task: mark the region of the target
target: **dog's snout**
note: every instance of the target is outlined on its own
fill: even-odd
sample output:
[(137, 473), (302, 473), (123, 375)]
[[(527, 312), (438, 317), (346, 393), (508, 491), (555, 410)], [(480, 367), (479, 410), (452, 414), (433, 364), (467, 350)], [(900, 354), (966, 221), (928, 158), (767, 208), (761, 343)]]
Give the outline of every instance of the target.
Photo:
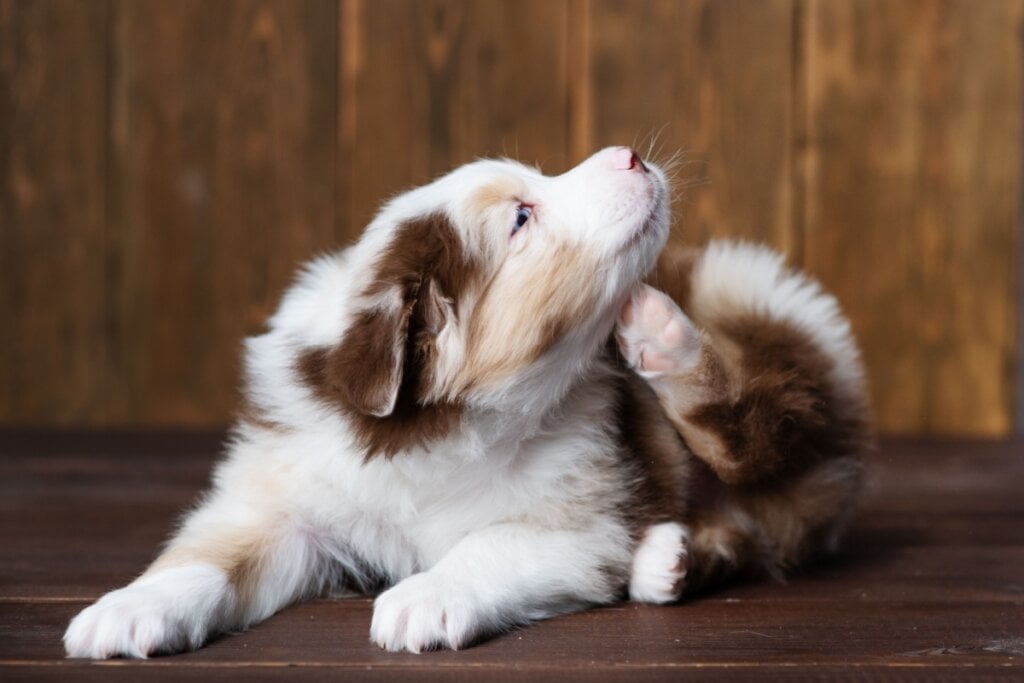
[(628, 147), (621, 147), (613, 150), (611, 157), (612, 167), (616, 170), (638, 170), (646, 173), (647, 169), (639, 155), (632, 149)]

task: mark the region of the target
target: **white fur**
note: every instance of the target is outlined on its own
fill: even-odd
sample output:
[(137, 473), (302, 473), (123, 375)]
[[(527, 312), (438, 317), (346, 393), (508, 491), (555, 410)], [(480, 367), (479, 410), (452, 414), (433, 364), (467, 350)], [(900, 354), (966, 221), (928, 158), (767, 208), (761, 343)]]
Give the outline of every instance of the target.
[(71, 656), (105, 658), (117, 655), (144, 658), (154, 653), (191, 649), (201, 646), (211, 632), (229, 622), (235, 608), (234, 595), (223, 572), (212, 566), (196, 564), (170, 569), (140, 578), (128, 586), (109, 593), (76, 616), (70, 624), (64, 637), (64, 645)]
[[(142, 656), (198, 647), (211, 635), (261, 620), (292, 601), (333, 589), (340, 578), (365, 588), (379, 578), (396, 585), (377, 599), (370, 636), (386, 649), (417, 652), (430, 647), (457, 647), (511, 625), (615, 599), (619, 588), (611, 576), (628, 574), (633, 542), (622, 513), (630, 483), (617, 463), (620, 455), (605, 368), (593, 364), (625, 295), (651, 266), (667, 235), (665, 184), (660, 172), (615, 171), (605, 150), (566, 174), (553, 179), (511, 162), (477, 162), (390, 201), (353, 248), (309, 263), (269, 322), (269, 333), (246, 341), (247, 398), (274, 427), (242, 422), (203, 504), (189, 515), (168, 552), (217, 544), (217, 539), (254, 539), (263, 562), (251, 594), (243, 600), (221, 570), (199, 562), (153, 572), (108, 595), (73, 620), (64, 641), (72, 657)], [(437, 212), (451, 216), (464, 244), (492, 266), (528, 273), (532, 258), (559, 244), (585, 251), (600, 270), (591, 279), (596, 304), (590, 315), (530, 368), (468, 393), (462, 428), (428, 447), (365, 461), (363, 446), (343, 412), (319, 399), (295, 369), (302, 350), (337, 344), (360, 307), (389, 305), (360, 297), (378, 256), (401, 221)], [(481, 223), (465, 217), (473, 191), (499, 176), (522, 183), (522, 201), (535, 206), (536, 224), (510, 242), (508, 229), (515, 214), (499, 207)], [(465, 357), (465, 330), (453, 328), (439, 338), (441, 377), (457, 372)], [(516, 291), (501, 292), (505, 306), (516, 306)]]
[(681, 524), (674, 522), (666, 522), (649, 527), (634, 555), (629, 591), (630, 599), (634, 601), (661, 604), (672, 602), (680, 598), (687, 569), (687, 545), (689, 538), (688, 532)]

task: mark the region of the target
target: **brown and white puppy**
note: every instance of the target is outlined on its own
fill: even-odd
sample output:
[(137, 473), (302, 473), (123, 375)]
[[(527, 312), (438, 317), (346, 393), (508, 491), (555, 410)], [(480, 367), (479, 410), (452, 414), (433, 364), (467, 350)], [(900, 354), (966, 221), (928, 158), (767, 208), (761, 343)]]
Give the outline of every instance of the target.
[[(262, 620), (291, 602), (345, 588), (367, 591), (390, 585), (375, 601), (371, 640), (392, 651), (461, 646), (516, 624), (618, 599), (627, 588), (634, 599), (662, 602), (678, 598), (687, 569), (695, 577), (706, 547), (709, 566), (738, 567), (765, 544), (758, 534), (782, 528), (761, 523), (768, 517), (801, 514), (803, 503), (785, 500), (786, 492), (743, 496), (727, 487), (698, 512), (687, 511), (694, 471), (701, 469), (679, 435), (704, 434), (698, 449), (713, 466), (731, 455), (745, 463), (750, 454), (720, 436), (730, 417), (693, 418), (696, 404), (732, 406), (751, 386), (743, 365), (743, 338), (708, 339), (722, 367), (703, 373), (680, 361), (647, 383), (625, 367), (607, 342), (625, 301), (629, 310), (652, 311), (637, 284), (651, 269), (668, 233), (668, 203), (665, 176), (626, 148), (609, 148), (563, 175), (550, 178), (511, 161), (472, 163), (388, 203), (354, 247), (312, 263), (286, 295), (266, 334), (247, 340), (247, 407), (209, 493), (146, 573), (126, 587), (109, 593), (72, 620), (64, 639), (69, 656), (136, 656), (196, 648), (215, 634)], [(835, 459), (827, 452), (793, 465), (751, 467), (810, 496), (831, 495), (830, 479), (813, 474)], [(661, 344), (670, 356), (678, 339), (636, 313), (622, 329), (624, 355), (643, 373), (653, 372), (636, 348)], [(831, 531), (842, 514), (819, 506), (809, 510), (797, 547), (819, 529)], [(832, 381), (828, 363), (845, 361), (824, 351), (823, 385)]]

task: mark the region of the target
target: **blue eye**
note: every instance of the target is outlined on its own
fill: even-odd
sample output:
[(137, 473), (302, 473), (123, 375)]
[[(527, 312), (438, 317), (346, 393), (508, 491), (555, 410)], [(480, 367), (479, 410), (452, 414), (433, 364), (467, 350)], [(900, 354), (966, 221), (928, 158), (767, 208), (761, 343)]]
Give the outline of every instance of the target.
[(524, 205), (520, 205), (517, 210), (515, 224), (512, 230), (511, 234), (514, 235), (527, 223), (532, 214), (532, 207)]

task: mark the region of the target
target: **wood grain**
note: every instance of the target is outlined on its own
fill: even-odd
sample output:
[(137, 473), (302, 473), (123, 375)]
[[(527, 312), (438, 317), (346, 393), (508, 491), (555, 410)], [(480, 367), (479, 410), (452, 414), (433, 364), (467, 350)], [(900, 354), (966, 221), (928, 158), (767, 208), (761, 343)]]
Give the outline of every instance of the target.
[(1024, 565), (1024, 503), (1019, 494), (1024, 478), (1021, 441), (886, 440), (872, 460), (870, 488), (841, 555), (795, 575), (785, 584), (752, 580), (670, 607), (623, 604), (539, 622), (461, 651), (412, 655), (384, 653), (366, 639), (373, 604), (370, 599), (320, 600), (290, 607), (251, 629), (219, 638), (198, 652), (142, 662), (117, 661), (95, 664), (64, 660), (59, 638), (68, 620), (93, 598), (130, 578), (146, 563), (175, 517), (205, 483), (221, 435), (0, 432), (0, 680), (238, 680), (337, 680), (579, 680), (720, 680), (836, 678), (850, 680), (1018, 680), (1024, 671), (1024, 619), (1020, 567)]
[(807, 264), (843, 301), (864, 347), (880, 427), (888, 432), (912, 432), (1001, 434), (1012, 430), (1016, 310), (1014, 283), (1020, 214), (1018, 199), (1021, 162), (1022, 2), (941, 2), (892, 3), (883, 1), (807, 3), (808, 178)]
[(117, 421), (147, 424), (223, 424), (235, 402), (240, 342), (245, 333), (259, 330), (299, 262), (334, 244), (334, 187), (336, 95), (336, 6), (328, 0), (161, 3), (124, 0), (116, 5), (115, 22), (112, 141), (111, 224), (119, 249), (115, 283), (117, 323), (112, 340), (122, 385), (118, 387)]
[(681, 150), (686, 153), (676, 176), (680, 199), (675, 206), (675, 240), (699, 244), (714, 236), (751, 237), (791, 252), (799, 252), (798, 236), (793, 233), (791, 167), (793, 2), (789, 0), (698, 0), (687, 2), (660, 0), (632, 3), (592, 0), (588, 32), (590, 103), (576, 110), (592, 129), (591, 147), (633, 143), (645, 148), (645, 141), (655, 137), (656, 160)]
[(567, 0), (517, 0), (510, 2), (431, 0), (342, 0), (339, 107), (339, 223), (346, 234), (355, 240), (384, 199), (476, 158), (507, 155), (557, 171), (567, 167), (568, 65), (564, 43), (568, 22)]
[(250, 0), (228, 1), (93, 0), (82, 2), (0, 0), (0, 321), (0, 423), (15, 425), (225, 425), (235, 408), (241, 339), (260, 328), (299, 262), (355, 239), (385, 199), (476, 157), (508, 154), (557, 173), (605, 145), (632, 142), (664, 161), (679, 150), (673, 239), (690, 244), (724, 236), (767, 241), (819, 276), (850, 313), (867, 362), (879, 427), (888, 433), (1011, 434), (1021, 398), (1020, 310), (1022, 198), (1024, 0), (827, 0)]
[(106, 231), (107, 99), (108, 3), (101, 1), (85, 3), (31, 2), (0, 1), (0, 320), (0, 418), (21, 423), (70, 424), (102, 421), (106, 415), (105, 391), (108, 368), (106, 271), (109, 253)]
[[(354, 665), (277, 661), (246, 667), (243, 673), (238, 668), (218, 663), (187, 665), (170, 665), (160, 660), (106, 663), (98, 665), (68, 661), (41, 666), (17, 665), (3, 668), (10, 681), (39, 680), (96, 682), (123, 681), (233, 681), (244, 674), (245, 681), (336, 681), (340, 678), (352, 683), (391, 682), (397, 680), (424, 683), (477, 682), (483, 679), (499, 683), (515, 681), (573, 683), (603, 683), (607, 681), (635, 681), (675, 683), (680, 680), (700, 682), (769, 680), (782, 682), (817, 680), (862, 681), (938, 681), (956, 683), (963, 681), (1019, 681), (1019, 672), (1012, 663), (945, 656), (928, 658), (923, 666), (920, 661), (868, 662), (848, 662), (840, 665), (819, 663), (796, 664), (790, 663), (770, 664), (697, 662), (666, 667), (616, 666), (603, 669), (596, 665), (539, 669), (527, 663), (512, 667), (459, 665), (431, 668), (423, 662), (376, 668)], [(957, 653), (935, 652), (939, 656)]]

